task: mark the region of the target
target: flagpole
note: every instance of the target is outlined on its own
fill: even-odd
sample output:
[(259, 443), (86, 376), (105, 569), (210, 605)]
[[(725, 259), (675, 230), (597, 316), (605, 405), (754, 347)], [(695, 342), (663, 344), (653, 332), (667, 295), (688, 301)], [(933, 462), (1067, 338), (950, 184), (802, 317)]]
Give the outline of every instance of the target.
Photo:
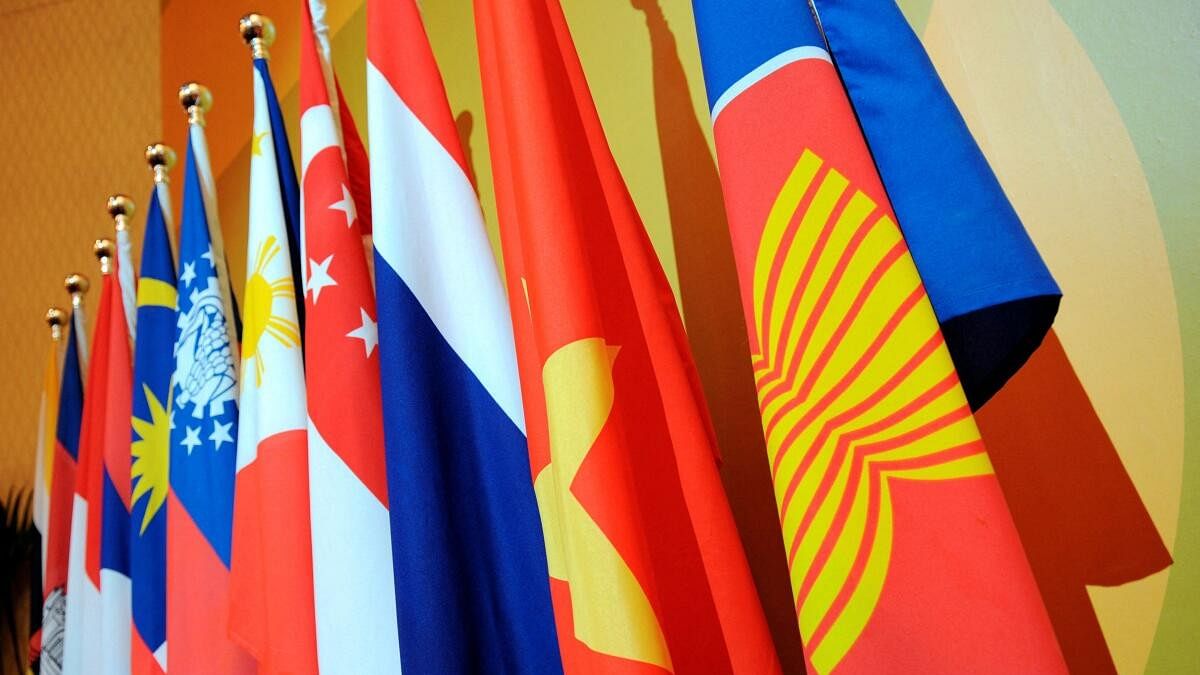
[(205, 115), (212, 107), (212, 92), (204, 85), (190, 81), (180, 87), (179, 99), (188, 116), (189, 134), (196, 157), (195, 169), (198, 173), (213, 256), (212, 264), (217, 274), (221, 288), (230, 348), (236, 363), (240, 361), (240, 344), (237, 334), (237, 319), (233, 305), (233, 289), (226, 258), (216, 199), (215, 182), (211, 174), (206, 138), (204, 130), (206, 124)]
[(131, 229), (131, 221), (136, 208), (133, 200), (126, 195), (118, 193), (110, 196), (105, 204), (107, 212), (114, 222), (117, 268), (117, 276), (120, 286), (124, 311), (130, 339), (136, 339), (136, 278), (133, 261)]
[(87, 277), (79, 273), (72, 273), (65, 278), (64, 287), (71, 297), (72, 313), (72, 329), (76, 334), (81, 369), (86, 372), (88, 361), (88, 346), (83, 303), (84, 298), (90, 287), (90, 283)]
[(106, 238), (97, 238), (93, 244), (93, 254), (99, 262), (101, 275), (108, 275), (112, 273), (112, 260), (116, 251), (116, 247), (112, 239)]
[(157, 142), (146, 147), (144, 154), (147, 162), (153, 174), (156, 193), (166, 226), (168, 243), (173, 261), (177, 262), (177, 245), (169, 187), (170, 183), (169, 173), (176, 163), (177, 159), (176, 153), (170, 146)]

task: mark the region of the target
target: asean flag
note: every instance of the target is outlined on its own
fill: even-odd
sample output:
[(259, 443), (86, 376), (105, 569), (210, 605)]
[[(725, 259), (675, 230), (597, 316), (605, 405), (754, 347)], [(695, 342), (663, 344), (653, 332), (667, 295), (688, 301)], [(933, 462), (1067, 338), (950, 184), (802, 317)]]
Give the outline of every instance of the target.
[(718, 157), (773, 479), (790, 571), (796, 612), (810, 673), (1063, 673), (1066, 667), (927, 294), (817, 26), (805, 3), (693, 0)]
[(781, 671), (718, 473), (715, 442), (674, 298), (610, 151), (558, 0), (475, 0), (475, 12), (497, 202), (527, 424), (534, 488), (542, 519), (561, 652), (566, 673), (773, 673)]
[(246, 278), (243, 305), (242, 371), (230, 583), (229, 632), (257, 660), (260, 673), (317, 673), (308, 482), (307, 429), (303, 359), (284, 208), (275, 159), (268, 136), (272, 135), (265, 80), (259, 67), (253, 70), (254, 101), (253, 140), (251, 148), (249, 223)]

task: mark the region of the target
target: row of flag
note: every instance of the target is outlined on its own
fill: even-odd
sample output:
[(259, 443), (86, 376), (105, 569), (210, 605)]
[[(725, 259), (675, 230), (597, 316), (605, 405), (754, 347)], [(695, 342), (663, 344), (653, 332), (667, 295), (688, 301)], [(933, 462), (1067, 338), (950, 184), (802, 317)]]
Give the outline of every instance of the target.
[[(367, 78), (370, 161), (336, 82), (322, 3), (308, 0), (301, 43), (299, 172), (295, 167), (268, 65), (273, 25), (252, 13), (239, 26), (252, 53), (254, 97), (246, 274), (238, 307), (227, 265), (206, 141), (207, 89), (190, 83), (179, 92), (190, 124), (178, 231), (166, 185), (174, 153), (158, 144), (147, 151), (155, 175), (137, 273), (130, 238), (131, 200), (110, 198), (117, 242), (98, 244), (103, 276), (91, 344), (82, 329), (83, 278), (72, 276), (73, 320), (54, 314), (55, 345), (46, 362), (38, 453), (37, 522), (43, 536), (42, 673), (598, 673), (774, 673), (782, 670), (719, 475), (720, 456), (675, 300), (610, 150), (558, 0), (473, 1), (505, 271), (503, 280), (491, 253), (475, 188), (415, 0), (367, 0)], [(1051, 323), (1061, 295), (920, 47), (891, 1), (693, 0), (704, 73), (798, 626), (809, 672), (1065, 672), (1062, 657), (972, 415), (1028, 357)]]

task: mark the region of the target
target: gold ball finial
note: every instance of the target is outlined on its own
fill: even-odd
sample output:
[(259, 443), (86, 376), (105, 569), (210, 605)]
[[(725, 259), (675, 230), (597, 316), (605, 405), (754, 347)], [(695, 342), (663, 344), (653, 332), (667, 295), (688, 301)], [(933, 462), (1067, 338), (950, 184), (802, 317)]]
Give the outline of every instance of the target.
[(258, 13), (248, 13), (239, 20), (239, 31), (243, 40), (251, 49), (252, 57), (256, 59), (263, 58), (269, 58), (267, 48), (273, 44), (276, 36), (275, 27), (270, 18)]
[(112, 240), (107, 238), (95, 239), (93, 246), (93, 253), (99, 262), (102, 274), (109, 274), (111, 271), (111, 262), (115, 252), (115, 246)]
[(90, 283), (87, 277), (79, 273), (71, 273), (64, 280), (64, 286), (67, 291), (73, 298), (87, 293), (90, 288)]
[(153, 172), (155, 183), (169, 183), (169, 172), (177, 162), (177, 155), (171, 147), (159, 142), (147, 146), (145, 150), (145, 159)]
[(62, 327), (65, 323), (66, 319), (66, 314), (59, 307), (51, 306), (47, 311), (44, 318), (51, 331), (51, 338), (56, 341), (61, 338)]
[(203, 126), (205, 122), (205, 115), (212, 107), (212, 95), (210, 90), (203, 85), (196, 82), (187, 82), (180, 87), (178, 96), (181, 104), (188, 115), (189, 124), (198, 124)]
[(129, 221), (133, 216), (135, 209), (135, 204), (131, 198), (126, 195), (118, 193), (110, 196), (107, 200), (106, 205), (108, 214), (112, 217), (115, 222), (115, 229), (120, 230), (127, 229)]

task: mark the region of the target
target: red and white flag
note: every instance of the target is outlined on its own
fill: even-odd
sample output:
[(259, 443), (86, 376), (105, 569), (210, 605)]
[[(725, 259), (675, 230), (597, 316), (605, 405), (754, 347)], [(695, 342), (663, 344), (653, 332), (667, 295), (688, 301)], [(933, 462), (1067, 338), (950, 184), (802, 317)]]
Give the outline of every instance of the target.
[(367, 205), (354, 198), (356, 180), (351, 180), (342, 138), (354, 138), (353, 121), (339, 111), (337, 89), (330, 63), (321, 2), (311, 1), (301, 47), (302, 222), (308, 278), (305, 286), (309, 449), (314, 585), (319, 659), (322, 673), (401, 672), (385, 473), (376, 306), (362, 238)]
[(281, 191), (272, 144), (266, 84), (258, 68), (253, 70), (254, 108), (247, 247), (247, 272), (243, 303), (242, 367), (230, 579), (229, 633), (258, 661), (260, 673), (317, 673), (314, 616), (313, 612), (304, 365)]

